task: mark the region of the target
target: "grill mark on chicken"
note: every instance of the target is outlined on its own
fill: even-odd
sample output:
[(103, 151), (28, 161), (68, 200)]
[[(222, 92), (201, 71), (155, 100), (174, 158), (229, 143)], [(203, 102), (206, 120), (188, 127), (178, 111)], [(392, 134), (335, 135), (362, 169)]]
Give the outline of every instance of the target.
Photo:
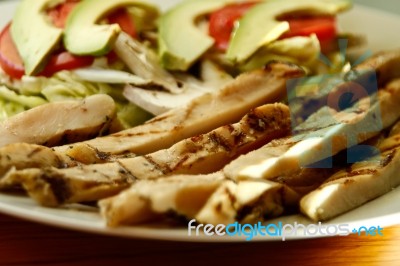
[(173, 169), (169, 168), (167, 164), (162, 164), (162, 165), (158, 163), (149, 155), (142, 156), (151, 166), (165, 175), (171, 172), (172, 170)]
[[(393, 149), (389, 154), (385, 156), (385, 158), (381, 161), (380, 165), (382, 166), (380, 167), (385, 167), (389, 164), (391, 163), (395, 156), (397, 151), (397, 149)], [(400, 146), (400, 143), (399, 144)]]
[(120, 161), (116, 161), (120, 167), (119, 174), (124, 175), (125, 175), (130, 179), (131, 179), (132, 182), (136, 181), (139, 179), (134, 175), (133, 175), (131, 171), (124, 166)]
[[(129, 137), (143, 136), (149, 134), (158, 134), (163, 133), (169, 131), (167, 130), (162, 130), (164, 131), (156, 130), (151, 130), (153, 131), (141, 132), (135, 133), (131, 133), (125, 132), (123, 131), (119, 133), (115, 133), (109, 136), (110, 137), (118, 139), (118, 138)], [(145, 123), (148, 124), (150, 123)]]
[(52, 172), (51, 175), (46, 171), (45, 170), (39, 178), (43, 180), (50, 185), (52, 193), (55, 197), (57, 201), (57, 205), (60, 204), (64, 203), (72, 194), (72, 192), (69, 184), (67, 180), (64, 179), (62, 175), (56, 175)]
[[(258, 70), (241, 75), (218, 91), (201, 96), (185, 107), (174, 109), (140, 126), (107, 136), (65, 146), (54, 147), (54, 155), (58, 156), (65, 167), (73, 167), (79, 164), (103, 163), (115, 161), (123, 156), (132, 157), (132, 155), (144, 155), (170, 147), (180, 140), (208, 132), (220, 126), (236, 122), (251, 109), (263, 104), (279, 100), (286, 91), (286, 77), (298, 78), (304, 76), (304, 71), (299, 67), (282, 63), (269, 64), (268, 70)], [(95, 151), (89, 148), (80, 150), (73, 154), (72, 150), (76, 147), (87, 145), (110, 156), (96, 155)], [(35, 158), (38, 168), (46, 158)], [(239, 133), (237, 140), (244, 136)], [(24, 168), (20, 162), (20, 169)], [(45, 162), (44, 167), (49, 166)], [(57, 167), (59, 165), (51, 165)]]
[(158, 116), (146, 122), (146, 124), (152, 124), (154, 123), (163, 121), (168, 119), (172, 116), (169, 114), (165, 114)]
[(364, 175), (372, 175), (377, 173), (377, 169), (368, 168), (366, 169), (356, 170), (352, 170), (348, 172), (347, 173), (345, 176), (339, 178), (344, 178), (357, 176)]
[[(256, 108), (254, 112), (259, 116), (263, 116), (270, 123), (263, 132), (259, 132), (252, 129), (248, 122), (252, 120), (246, 116), (239, 122), (235, 124), (223, 126), (203, 135), (190, 138), (182, 141), (173, 146), (169, 149), (156, 152), (148, 155), (125, 159), (117, 159), (113, 162), (96, 165), (89, 165), (79, 164), (75, 167), (64, 169), (58, 169), (54, 168), (47, 170), (47, 174), (53, 170), (56, 177), (62, 173), (67, 180), (72, 183), (77, 182), (81, 188), (87, 182), (90, 186), (93, 181), (99, 179), (101, 180), (106, 179), (110, 182), (117, 183), (117, 180), (124, 180), (129, 179), (129, 182), (133, 183), (139, 179), (158, 179), (166, 177), (173, 174), (184, 174), (186, 173), (205, 174), (217, 171), (228, 161), (232, 160), (255, 145), (259, 145), (259, 142), (264, 143), (269, 141), (277, 136), (283, 136), (289, 134), (290, 122), (290, 115), (289, 108), (282, 104), (270, 104)], [(73, 149), (88, 149), (90, 146), (81, 144)], [(238, 134), (245, 136), (239, 143), (235, 143)], [(28, 173), (32, 176), (21, 182), (30, 182), (35, 173)], [(36, 195), (46, 193), (35, 190)], [(125, 186), (128, 181), (123, 181), (121, 186)], [(74, 200), (76, 197), (73, 195), (68, 201)], [(110, 186), (110, 189), (115, 190), (115, 186)], [(77, 198), (82, 201), (82, 196)], [(103, 182), (98, 185), (102, 186)]]
[(40, 147), (38, 147), (34, 149), (26, 156), (29, 158), (35, 157), (34, 156), (42, 151), (42, 148)]
[(232, 151), (233, 147), (227, 140), (220, 135), (214, 132), (213, 133), (209, 135), (209, 139), (211, 143), (212, 142), (214, 147), (216, 148), (221, 147), (226, 151), (228, 152)]
[(300, 204), (302, 212), (313, 220), (323, 221), (332, 218), (363, 204), (390, 191), (391, 189), (400, 185), (400, 180), (397, 174), (400, 163), (400, 159), (398, 150), (400, 146), (395, 144), (399, 142), (399, 134), (392, 135), (383, 140), (377, 142), (377, 148), (381, 150), (381, 154), (374, 155), (370, 158), (352, 165), (334, 174), (319, 187), (307, 195), (301, 200)]
[[(93, 148), (95, 150), (96, 154), (96, 155), (100, 160), (107, 161), (111, 156), (111, 154), (106, 152), (99, 151), (99, 150), (93, 147), (90, 148)], [(90, 146), (89, 144), (88, 146)]]

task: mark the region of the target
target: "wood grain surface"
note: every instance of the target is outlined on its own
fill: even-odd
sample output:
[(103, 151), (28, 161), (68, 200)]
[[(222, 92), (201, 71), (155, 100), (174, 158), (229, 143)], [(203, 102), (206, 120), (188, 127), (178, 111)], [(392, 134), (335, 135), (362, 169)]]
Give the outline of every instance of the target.
[(258, 242), (213, 244), (207, 243), (185, 243), (108, 237), (65, 230), (46, 226), (17, 219), (0, 214), (0, 265), (50, 265), (54, 266), (61, 265), (110, 265), (114, 266), (121, 265), (249, 265), (313, 265), (317, 266), (326, 265), (400, 265), (400, 227), (384, 228), (384, 237), (358, 236), (336, 237), (319, 239), (281, 242)]

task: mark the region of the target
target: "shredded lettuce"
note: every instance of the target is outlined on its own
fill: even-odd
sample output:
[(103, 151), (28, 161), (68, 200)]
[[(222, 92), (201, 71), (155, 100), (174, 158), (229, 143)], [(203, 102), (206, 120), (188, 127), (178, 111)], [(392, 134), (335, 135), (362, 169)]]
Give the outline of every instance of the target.
[(117, 111), (118, 109), (117, 116), (119, 121), (123, 127), (124, 128), (128, 128), (141, 124), (150, 119), (154, 116), (136, 105), (132, 103), (128, 103), (120, 104), (121, 103), (117, 104)]
[(0, 122), (18, 113), (22, 112), (26, 110), (43, 104), (47, 102), (45, 99), (36, 96), (32, 96), (18, 95), (15, 91), (11, 90), (5, 86), (0, 86)]
[(123, 95), (123, 84), (110, 84), (102, 82), (93, 82), (85, 81), (81, 79), (71, 71), (61, 71), (50, 77), (30, 77), (24, 76), (18, 84), (18, 94), (4, 86), (0, 88), (0, 106), (1, 110), (0, 119), (4, 119), (23, 111), (48, 102), (54, 102), (67, 100), (82, 99), (88, 96), (96, 94), (106, 94), (110, 96), (115, 100), (117, 107), (117, 116), (121, 125), (125, 128), (132, 127), (142, 123), (152, 117), (148, 113), (128, 101)]

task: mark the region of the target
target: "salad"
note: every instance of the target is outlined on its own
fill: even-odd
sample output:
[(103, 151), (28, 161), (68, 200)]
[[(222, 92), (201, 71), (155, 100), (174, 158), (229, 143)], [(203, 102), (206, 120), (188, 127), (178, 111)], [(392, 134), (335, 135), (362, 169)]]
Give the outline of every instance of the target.
[[(273, 60), (283, 60), (301, 65), (311, 73), (335, 71), (344, 65), (338, 52), (337, 40), (341, 35), (336, 24), (336, 14), (350, 8), (351, 4), (345, 0), (303, 1), (290, 0), (276, 1), (188, 0), (178, 4), (162, 15), (155, 5), (144, 1), (109, 1), (95, 13), (93, 9), (103, 1), (89, 0), (35, 1), (35, 7), (29, 7), (33, 1), (25, 0), (20, 3), (14, 19), (0, 31), (0, 82), (2, 86), (0, 91), (1, 121), (23, 111), (45, 103), (73, 99), (81, 99), (94, 94), (107, 94), (113, 97), (118, 106), (116, 131), (137, 125), (156, 115), (183, 104), (205, 93), (214, 91), (241, 73), (260, 67)], [(82, 51), (72, 47), (92, 44), (91, 37), (95, 38), (89, 26), (77, 31), (73, 24), (93, 23), (126, 34), (117, 39), (117, 33), (113, 33), (103, 50)], [(266, 16), (266, 23), (274, 22), (266, 32), (257, 32), (246, 37), (246, 27), (258, 28), (261, 13), (273, 7), (277, 13)], [(42, 38), (42, 43), (54, 43), (35, 64), (34, 69), (29, 69), (32, 51), (47, 46), (39, 42)], [(42, 33), (44, 25), (55, 32), (58, 37), (48, 42)], [(329, 67), (323, 67), (319, 59), (321, 51), (335, 63)], [(255, 47), (257, 36), (274, 36)], [(29, 23), (25, 18), (27, 13), (40, 23)], [(240, 58), (240, 49), (248, 55)], [(82, 18), (92, 18), (90, 23)]]
[[(0, 118), (4, 120), (20, 112), (48, 102), (52, 102), (76, 99), (82, 99), (93, 94), (108, 94), (116, 101), (118, 109), (118, 123), (116, 130), (134, 126), (152, 117), (149, 113), (126, 100), (122, 94), (123, 87), (126, 82), (137, 82), (137, 78), (129, 70), (112, 49), (100, 55), (77, 55), (68, 51), (61, 40), (57, 41), (56, 47), (46, 55), (39, 70), (34, 73), (28, 73), (24, 66), (24, 59), (14, 40), (12, 27), (15, 23), (13, 19), (0, 33), (0, 67), (1, 101), (2, 110)], [(114, 9), (101, 19), (101, 23), (118, 25), (121, 30), (133, 38), (146, 42), (145, 35), (155, 31), (155, 20), (159, 14), (158, 8), (150, 4), (147, 10), (134, 7), (123, 6)], [(18, 12), (24, 14), (23, 5), (28, 6), (35, 2), (39, 12), (35, 13), (36, 19), (42, 19), (51, 26), (63, 32), (66, 26), (67, 20), (80, 2), (75, 0), (66, 1), (21, 1)], [(28, 31), (41, 30), (36, 28), (33, 22), (31, 29), (28, 21), (27, 25), (21, 25)], [(76, 73), (78, 69), (86, 71)]]

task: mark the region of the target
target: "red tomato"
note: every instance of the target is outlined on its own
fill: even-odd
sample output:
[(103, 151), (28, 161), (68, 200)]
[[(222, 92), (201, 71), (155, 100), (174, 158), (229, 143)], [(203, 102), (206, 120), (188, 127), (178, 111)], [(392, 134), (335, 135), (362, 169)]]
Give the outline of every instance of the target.
[[(246, 2), (248, 3), (243, 3), (228, 5), (218, 10), (211, 14), (209, 24), (209, 34), (214, 38), (217, 48), (224, 51), (228, 48), (230, 38), (236, 21), (240, 19), (249, 9), (258, 2)], [(333, 17), (306, 17), (302, 18), (294, 18), (288, 19), (290, 31), (281, 36), (281, 39), (297, 36), (309, 36), (314, 32), (320, 41), (322, 47), (327, 44), (336, 37), (337, 32), (336, 27), (336, 19)]]
[(137, 36), (136, 29), (131, 17), (126, 9), (118, 9), (118, 10), (114, 12), (108, 16), (108, 20), (110, 24), (119, 24), (119, 25), (124, 32), (128, 34), (133, 38), (137, 38)]
[(63, 3), (58, 5), (47, 12), (48, 16), (50, 17), (52, 22), (56, 27), (60, 28), (64, 28), (69, 14), (79, 2), (79, 0), (67, 0), (67, 1)]
[(280, 38), (287, 38), (297, 36), (309, 36), (314, 33), (315, 33), (318, 38), (321, 42), (331, 40), (336, 37), (337, 33), (336, 28), (336, 19), (333, 17), (308, 17), (304, 18), (294, 18), (288, 20), (291, 29)]
[(229, 42), (234, 26), (235, 22), (239, 19), (252, 7), (257, 3), (255, 2), (245, 2), (247, 3), (232, 4), (224, 7), (212, 13), (210, 17), (209, 24), (209, 34), (214, 38), (216, 46), (220, 50), (224, 51), (228, 48)]
[[(11, 36), (10, 29), (10, 24), (8, 24), (3, 30), (0, 34), (0, 64), (3, 70), (12, 78), (19, 79), (23, 76), (24, 72), (23, 62), (13, 41)], [(44, 69), (39, 75), (46, 76), (50, 76), (59, 71), (64, 70), (69, 70), (90, 65), (93, 63), (94, 57), (88, 56), (83, 57), (79, 56), (75, 56), (65, 51), (62, 51), (51, 56), (47, 64)]]
[[(10, 24), (8, 24), (0, 34), (0, 66), (9, 76), (16, 79), (20, 79), (24, 74), (23, 62), (13, 41), (10, 31)], [(47, 64), (42, 72), (37, 75), (50, 76), (59, 71), (64, 70), (70, 70), (91, 65), (94, 61), (94, 57), (88, 56), (76, 56), (62, 50), (51, 56)], [(55, 26), (63, 28), (69, 14), (79, 1), (75, 0), (67, 0), (66, 2), (57, 6), (47, 12)], [(118, 23), (122, 30), (126, 32), (133, 37), (136, 37), (136, 31), (132, 20), (127, 11), (123, 9), (116, 11), (108, 17), (109, 23)], [(116, 56), (111, 52), (109, 57), (115, 60)]]
[(0, 65), (3, 70), (11, 77), (16, 79), (20, 79), (24, 74), (24, 69), (22, 59), (21, 59), (13, 41), (10, 32), (10, 27), (11, 23), (9, 23), (3, 30), (0, 34)]
[(79, 68), (91, 65), (93, 62), (95, 58), (91, 56), (77, 56), (73, 55), (66, 51), (64, 51), (51, 56), (51, 57), (47, 64), (45, 68), (39, 75), (49, 77), (56, 73), (56, 72), (64, 70), (70, 70)]

